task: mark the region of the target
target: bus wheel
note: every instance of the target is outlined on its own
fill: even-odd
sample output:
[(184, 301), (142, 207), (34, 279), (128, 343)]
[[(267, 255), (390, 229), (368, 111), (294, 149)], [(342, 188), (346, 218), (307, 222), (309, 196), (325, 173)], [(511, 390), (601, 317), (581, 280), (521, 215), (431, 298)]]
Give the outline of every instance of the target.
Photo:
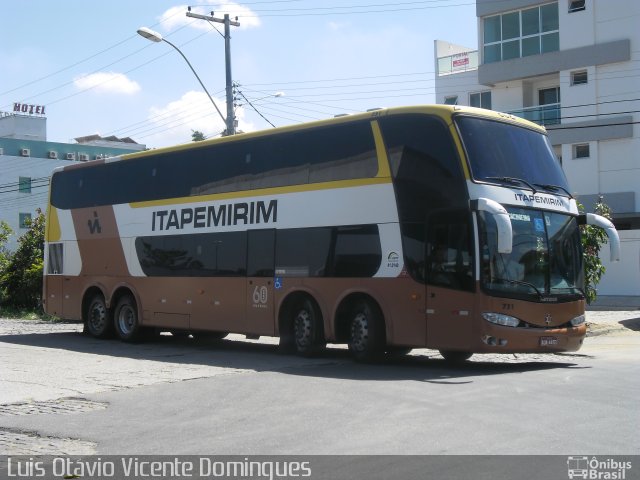
[(135, 300), (130, 296), (126, 295), (119, 300), (114, 311), (114, 321), (115, 329), (120, 339), (127, 342), (133, 342), (140, 339), (142, 327), (140, 325)]
[(474, 354), (470, 352), (460, 351), (451, 351), (441, 350), (439, 352), (444, 359), (449, 363), (454, 364), (459, 364), (464, 362), (470, 358)]
[(384, 321), (382, 315), (377, 306), (367, 301), (359, 301), (352, 310), (349, 331), (349, 341), (348, 346), (351, 353), (357, 361), (368, 362), (375, 361), (381, 358), (385, 350), (385, 342)]
[(303, 298), (296, 306), (293, 310), (293, 332), (294, 344), (296, 353), (305, 356), (310, 356), (316, 354), (325, 347), (326, 343), (324, 337), (322, 318), (319, 309), (312, 300), (308, 298)]
[(113, 323), (110, 316), (110, 312), (106, 305), (104, 298), (101, 294), (96, 294), (91, 300), (87, 308), (85, 322), (87, 332), (95, 338), (107, 338), (111, 336), (113, 332)]

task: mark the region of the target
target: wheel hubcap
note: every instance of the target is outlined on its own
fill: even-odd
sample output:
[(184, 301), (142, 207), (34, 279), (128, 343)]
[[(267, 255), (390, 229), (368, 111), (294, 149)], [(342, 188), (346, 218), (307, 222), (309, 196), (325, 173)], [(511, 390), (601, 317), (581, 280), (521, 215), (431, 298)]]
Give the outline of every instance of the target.
[(95, 331), (99, 331), (103, 329), (105, 325), (106, 319), (106, 310), (105, 306), (101, 303), (95, 303), (91, 305), (90, 312), (90, 316), (89, 320), (91, 328)]
[(294, 333), (297, 345), (304, 347), (310, 345), (311, 339), (311, 325), (312, 327), (311, 317), (310, 313), (306, 309), (302, 309), (297, 315), (294, 321)]
[(135, 318), (135, 313), (130, 306), (124, 306), (119, 310), (118, 320), (118, 324), (121, 331), (126, 334), (130, 334), (135, 326), (136, 321)]
[(368, 339), (369, 330), (368, 327), (368, 321), (366, 315), (363, 313), (358, 313), (354, 318), (351, 324), (351, 342), (352, 348), (358, 351), (361, 351), (365, 349)]

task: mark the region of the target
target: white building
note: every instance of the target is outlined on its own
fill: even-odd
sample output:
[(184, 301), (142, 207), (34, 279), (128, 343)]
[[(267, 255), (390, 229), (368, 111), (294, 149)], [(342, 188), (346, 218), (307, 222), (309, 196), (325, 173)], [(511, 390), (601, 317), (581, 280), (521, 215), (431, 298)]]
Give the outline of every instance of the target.
[(48, 142), (46, 138), (46, 119), (42, 113), (45, 107), (25, 106), (30, 108), (25, 111), (0, 112), (0, 220), (7, 222), (14, 232), (6, 246), (10, 251), (17, 247), (17, 240), (26, 230), (25, 220), (35, 217), (37, 209), (45, 210), (47, 205), (50, 176), (54, 168), (76, 162), (109, 157), (146, 149), (145, 145), (138, 144), (129, 139), (118, 139), (114, 137), (103, 138), (96, 135), (76, 139), (77, 143), (68, 143)]
[(640, 305), (640, 140), (638, 136), (640, 117), (640, 2), (636, 0), (560, 0), (552, 2), (536, 0), (476, 0), (478, 22), (478, 48), (467, 48), (440, 41), (435, 41), (436, 75), (436, 102), (478, 106), (515, 114), (545, 125), (576, 197), (591, 212), (600, 194), (613, 210), (615, 223), (620, 233), (623, 261), (609, 264), (605, 249), (602, 260), (608, 270), (598, 288), (599, 295), (629, 297), (622, 299), (628, 304)]

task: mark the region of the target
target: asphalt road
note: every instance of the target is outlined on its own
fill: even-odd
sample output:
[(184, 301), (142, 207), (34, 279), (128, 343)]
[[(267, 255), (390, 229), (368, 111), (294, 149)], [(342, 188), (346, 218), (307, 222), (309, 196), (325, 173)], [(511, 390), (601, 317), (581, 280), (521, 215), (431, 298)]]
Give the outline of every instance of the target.
[(415, 350), (411, 355), (379, 365), (354, 364), (343, 348), (330, 348), (321, 358), (307, 359), (279, 354), (274, 340), (248, 341), (238, 336), (219, 342), (199, 342), (167, 336), (138, 346), (83, 336), (79, 324), (0, 320), (0, 455), (120, 454), (359, 455), (401, 454), (528, 455), (637, 455), (640, 451), (640, 347), (640, 311), (624, 312), (587, 312), (593, 334), (580, 352), (558, 355), (475, 355), (464, 367), (450, 367), (433, 350)]

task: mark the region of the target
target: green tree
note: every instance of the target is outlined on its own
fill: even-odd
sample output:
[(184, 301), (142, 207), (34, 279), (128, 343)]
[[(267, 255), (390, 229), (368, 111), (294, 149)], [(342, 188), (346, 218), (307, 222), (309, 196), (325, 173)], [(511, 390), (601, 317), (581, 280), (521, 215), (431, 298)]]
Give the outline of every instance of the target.
[(192, 132), (192, 141), (195, 142), (202, 141), (206, 139), (206, 137), (201, 131), (195, 130), (191, 130)]
[[(10, 227), (6, 221), (0, 221), (0, 278), (5, 270), (10, 258), (10, 253), (6, 248), (6, 244), (9, 238), (13, 233), (13, 231)], [(2, 304), (3, 292), (0, 287), (0, 304)]]
[(45, 217), (39, 208), (35, 217), (28, 222), (28, 229), (18, 240), (18, 246), (16, 251), (8, 254), (7, 259), (0, 272), (0, 301), (4, 307), (38, 309), (41, 304), (44, 245), (44, 237)]
[[(589, 225), (583, 225), (581, 227), (582, 237), (581, 235), (585, 267), (585, 291), (587, 303), (590, 304), (596, 299), (597, 293), (597, 286), (606, 270), (599, 257), (599, 253), (603, 245), (609, 242), (605, 231), (597, 226)], [(609, 206), (605, 204), (602, 195), (595, 206), (595, 213), (604, 217), (610, 220), (612, 219), (612, 212)], [(584, 214), (584, 205), (578, 204), (580, 212)]]

